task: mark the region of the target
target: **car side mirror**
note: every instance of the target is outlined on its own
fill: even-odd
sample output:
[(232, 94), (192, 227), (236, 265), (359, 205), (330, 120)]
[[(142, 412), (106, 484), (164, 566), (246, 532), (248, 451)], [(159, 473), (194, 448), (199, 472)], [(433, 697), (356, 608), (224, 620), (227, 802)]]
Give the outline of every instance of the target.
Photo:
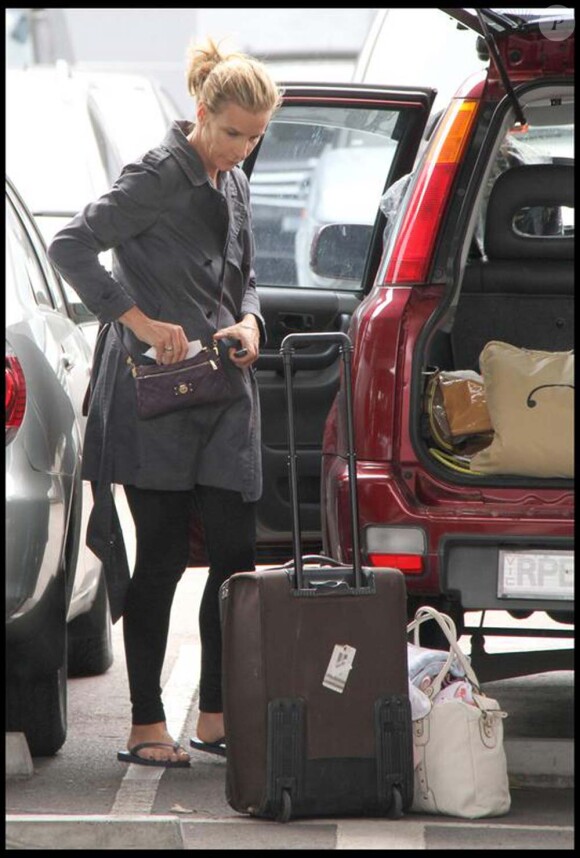
[(361, 281), (364, 270), (367, 254), (372, 232), (372, 226), (364, 224), (331, 224), (320, 227), (312, 242), (310, 253), (310, 266), (315, 274), (331, 279), (344, 279)]

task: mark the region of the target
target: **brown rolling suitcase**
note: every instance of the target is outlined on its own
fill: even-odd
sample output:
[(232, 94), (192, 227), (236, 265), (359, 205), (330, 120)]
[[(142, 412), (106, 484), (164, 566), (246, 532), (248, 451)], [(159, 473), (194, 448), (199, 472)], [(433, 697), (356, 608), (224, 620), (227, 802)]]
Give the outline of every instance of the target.
[[(408, 697), (406, 588), (402, 572), (392, 569), (361, 568), (350, 381), (352, 344), (346, 334), (290, 334), (282, 342), (287, 394), (294, 559), (281, 568), (233, 574), (220, 590), (222, 616), (224, 716), (227, 741), (226, 797), (231, 807), (242, 813), (285, 821), (293, 817), (346, 815), (399, 817), (411, 806), (413, 795), (413, 757), (410, 702)], [(353, 566), (349, 566), (321, 556), (301, 556), (292, 388), (292, 360), (295, 345), (337, 341), (344, 362), (353, 538)]]

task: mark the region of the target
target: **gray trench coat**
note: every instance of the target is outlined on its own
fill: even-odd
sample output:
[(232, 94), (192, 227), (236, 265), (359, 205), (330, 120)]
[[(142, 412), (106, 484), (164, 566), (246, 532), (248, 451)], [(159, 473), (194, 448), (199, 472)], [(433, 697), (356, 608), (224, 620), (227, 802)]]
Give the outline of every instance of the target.
[[(253, 243), (247, 178), (241, 170), (219, 174), (219, 188), (212, 187), (199, 156), (186, 139), (192, 124), (175, 121), (161, 144), (125, 167), (110, 191), (89, 205), (55, 236), (48, 250), (51, 261), (101, 323), (112, 322), (134, 305), (153, 318), (182, 325), (188, 340), (200, 339), (207, 344), (216, 330), (232, 324), (249, 312), (255, 315), (265, 336), (253, 270)], [(262, 488), (259, 399), (253, 368), (239, 369), (227, 358), (226, 349), (220, 344), (225, 366), (236, 392), (232, 402), (192, 408), (145, 420), (137, 417), (135, 390), (123, 345), (138, 363), (148, 362), (140, 356), (149, 348), (120, 323), (112, 324), (105, 336), (94, 378), (83, 451), (83, 477), (96, 485), (95, 502), (87, 533), (87, 542), (105, 566), (113, 619), (119, 617), (129, 576), (124, 547), (111, 493), (111, 483), (163, 490), (189, 490), (200, 484), (240, 491), (245, 502), (258, 500)], [(112, 248), (112, 275), (99, 263), (98, 253)], [(218, 320), (222, 276), (223, 300)]]

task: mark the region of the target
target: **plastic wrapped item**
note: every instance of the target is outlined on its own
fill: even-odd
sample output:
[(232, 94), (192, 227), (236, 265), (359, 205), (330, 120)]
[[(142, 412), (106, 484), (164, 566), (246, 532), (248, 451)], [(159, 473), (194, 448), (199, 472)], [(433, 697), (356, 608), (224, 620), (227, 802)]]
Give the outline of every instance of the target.
[(386, 248), (390, 236), (399, 210), (402, 199), (407, 189), (413, 174), (409, 173), (403, 176), (393, 183), (382, 196), (379, 204), (380, 208), (386, 219), (386, 223), (383, 235), (383, 247)]
[(493, 430), (487, 406), (486, 395), (482, 376), (471, 370), (441, 371), (435, 369), (427, 384), (425, 408), (429, 419), (429, 429), (433, 439), (441, 449), (452, 452), (463, 446), (465, 453), (469, 441), (472, 452), (490, 443), (493, 437)]
[(467, 435), (487, 433), (493, 430), (487, 406), (485, 389), (482, 376), (472, 370), (460, 370), (439, 373), (438, 380), (451, 437), (455, 438)]

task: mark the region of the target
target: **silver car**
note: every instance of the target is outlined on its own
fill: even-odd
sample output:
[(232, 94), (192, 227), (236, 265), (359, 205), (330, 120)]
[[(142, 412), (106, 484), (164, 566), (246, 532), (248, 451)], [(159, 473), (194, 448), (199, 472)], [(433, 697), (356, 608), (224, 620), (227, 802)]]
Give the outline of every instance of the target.
[(47, 259), (43, 241), (30, 213), (8, 179), (6, 183), (6, 355), (5, 378), (6, 474), (6, 731), (24, 732), (32, 755), (53, 755), (65, 742), (67, 725), (66, 698), (67, 675), (92, 675), (104, 672), (112, 663), (111, 622), (101, 564), (85, 546), (85, 527), (91, 504), (91, 486), (81, 480), (81, 451), (85, 420), (82, 414), (82, 403), (89, 376), (92, 350), (80, 324), (75, 323), (60, 280)]

